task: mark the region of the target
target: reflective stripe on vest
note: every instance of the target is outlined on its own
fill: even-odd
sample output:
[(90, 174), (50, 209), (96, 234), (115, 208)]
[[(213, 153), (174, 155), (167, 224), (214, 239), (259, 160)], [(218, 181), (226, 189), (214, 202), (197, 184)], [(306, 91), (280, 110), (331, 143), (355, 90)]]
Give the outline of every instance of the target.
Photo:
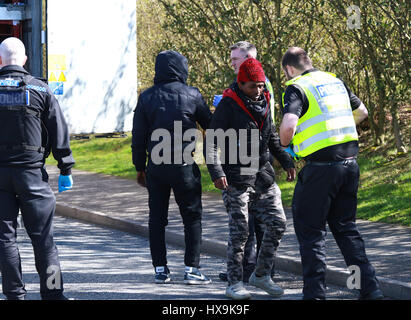
[(345, 110), (340, 110), (328, 113), (318, 114), (320, 115), (315, 116), (312, 118), (308, 119), (304, 122), (297, 126), (296, 130), (296, 134), (301, 132), (309, 127), (314, 125), (320, 122), (331, 120), (338, 117), (352, 117), (352, 112), (353, 111), (344, 109)]
[(309, 106), (307, 111), (299, 120), (297, 125), (296, 132), (292, 140), (294, 152), (300, 157), (304, 157), (326, 147), (351, 141), (358, 140), (358, 137), (350, 103), (348, 94), (342, 81), (338, 79), (334, 75), (319, 71), (315, 71), (295, 78), (287, 82), (286, 85), (296, 85), (303, 90), (308, 100)]
[(271, 115), (273, 123), (275, 123), (275, 117), (274, 119), (275, 114), (274, 95), (274, 91), (271, 83), (267, 77), (265, 83), (266, 87), (270, 94), (270, 103), (269, 103), (271, 111)]

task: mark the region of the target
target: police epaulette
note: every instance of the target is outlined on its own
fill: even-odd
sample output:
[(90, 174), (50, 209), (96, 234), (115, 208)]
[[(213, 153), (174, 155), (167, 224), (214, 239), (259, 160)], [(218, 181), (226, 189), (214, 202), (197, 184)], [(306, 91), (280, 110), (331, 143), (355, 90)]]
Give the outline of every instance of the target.
[(32, 85), (26, 85), (27, 90), (28, 89), (31, 89), (42, 92), (47, 92), (47, 89), (44, 87)]
[(6, 78), (8, 79), (0, 79), (0, 86), (3, 87), (19, 87), (21, 82), (21, 81), (10, 78)]

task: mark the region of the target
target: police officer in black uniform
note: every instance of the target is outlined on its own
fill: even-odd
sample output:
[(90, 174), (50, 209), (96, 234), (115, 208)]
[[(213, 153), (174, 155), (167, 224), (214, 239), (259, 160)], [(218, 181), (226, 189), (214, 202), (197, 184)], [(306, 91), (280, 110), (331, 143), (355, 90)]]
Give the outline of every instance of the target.
[(8, 38), (0, 44), (0, 204), (2, 208), (0, 212), (0, 266), (3, 292), (9, 300), (23, 300), (26, 292), (22, 277), (21, 262), (16, 240), (17, 217), (20, 210), (28, 234), (32, 242), (35, 259), (35, 264), (40, 280), (40, 293), (42, 299), (64, 300), (62, 279), (57, 249), (53, 239), (52, 221), (55, 208), (55, 197), (48, 183), (48, 176), (44, 166), (45, 160), (51, 151), (58, 164), (61, 174), (59, 178), (59, 192), (72, 188), (71, 168), (75, 163), (70, 149), (68, 128), (58, 103), (48, 86), (43, 82), (32, 77), (23, 67), (27, 59), (24, 45), (18, 38)]
[(284, 115), (280, 128), (280, 138), (283, 146), (287, 146), (291, 143), (295, 145), (288, 150), (305, 159), (305, 165), (299, 173), (293, 197), (292, 209), (295, 232), (300, 246), (304, 285), (303, 299), (326, 299), (326, 267), (325, 240), (327, 223), (344, 257), (347, 267), (358, 267), (360, 299), (374, 300), (384, 298), (375, 274), (375, 270), (366, 255), (364, 242), (356, 224), (357, 196), (359, 181), (359, 167), (356, 160), (359, 149), (356, 125), (368, 117), (367, 109), (358, 97), (352, 93), (345, 83), (332, 75), (313, 68), (311, 60), (303, 49), (291, 46), (283, 56), (282, 67), (288, 81), (284, 97)]

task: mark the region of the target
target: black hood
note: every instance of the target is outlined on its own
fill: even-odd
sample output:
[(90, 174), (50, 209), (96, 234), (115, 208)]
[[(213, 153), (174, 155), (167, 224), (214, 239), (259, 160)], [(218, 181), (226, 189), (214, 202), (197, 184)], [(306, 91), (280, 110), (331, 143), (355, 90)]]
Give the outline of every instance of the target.
[(170, 50), (160, 52), (156, 58), (154, 84), (164, 83), (176, 81), (186, 83), (188, 75), (188, 63), (186, 58), (178, 52)]

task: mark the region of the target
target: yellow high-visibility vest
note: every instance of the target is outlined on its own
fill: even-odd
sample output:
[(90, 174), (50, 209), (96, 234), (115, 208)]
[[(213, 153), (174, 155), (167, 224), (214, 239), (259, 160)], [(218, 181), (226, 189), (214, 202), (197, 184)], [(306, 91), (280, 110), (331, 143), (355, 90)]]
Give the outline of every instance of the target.
[(274, 107), (275, 109), (274, 100), (274, 91), (271, 83), (267, 77), (265, 83), (266, 87), (270, 94), (271, 99), (270, 100), (270, 105), (271, 115), (273, 123), (275, 123), (275, 117), (274, 119), (275, 113)]
[(358, 136), (348, 94), (343, 82), (337, 78), (334, 74), (319, 71), (315, 71), (289, 80), (286, 85), (296, 85), (303, 90), (308, 100), (309, 106), (307, 111), (299, 120), (297, 125), (296, 132), (292, 140), (293, 150), (299, 157), (305, 157), (319, 150), (327, 147), (352, 141), (358, 140)]

